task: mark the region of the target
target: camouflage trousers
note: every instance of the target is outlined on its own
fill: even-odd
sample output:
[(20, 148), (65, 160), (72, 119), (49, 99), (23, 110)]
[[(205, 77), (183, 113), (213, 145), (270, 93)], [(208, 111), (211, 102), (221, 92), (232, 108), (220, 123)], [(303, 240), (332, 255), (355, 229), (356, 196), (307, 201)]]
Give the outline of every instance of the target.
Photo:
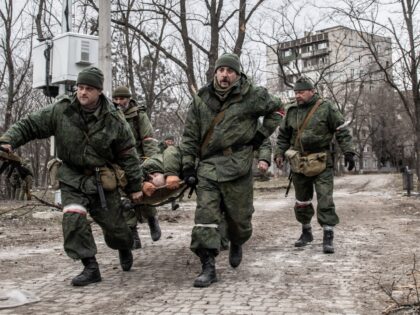
[(136, 227), (137, 226), (137, 222), (143, 222), (145, 218), (146, 219), (156, 217), (157, 213), (156, 207), (148, 205), (140, 205), (133, 208), (135, 209), (124, 210), (124, 216), (127, 223), (130, 228), (132, 227)]
[(31, 191), (33, 183), (33, 176), (29, 175), (22, 180), (20, 194), (19, 199), (21, 200), (25, 200), (25, 196), (26, 196), (26, 200), (31, 200)]
[(219, 253), (223, 240), (227, 237), (233, 244), (241, 245), (247, 241), (252, 235), (252, 225), (251, 221), (254, 210), (253, 203), (253, 180), (251, 170), (247, 175), (229, 182), (218, 182), (199, 176), (197, 188), (197, 207), (195, 213), (195, 225), (192, 231), (192, 237), (190, 249), (196, 253), (198, 249), (203, 248), (213, 250), (216, 255)]
[(63, 207), (63, 220), (62, 224), (63, 228), (64, 248), (68, 256), (74, 259), (81, 259), (91, 257), (97, 254), (97, 250), (91, 228), (91, 224), (88, 220), (86, 210), (92, 218), (102, 229), (105, 241), (108, 246), (113, 249), (131, 249), (133, 242), (131, 232), (122, 214), (120, 193), (116, 190), (111, 192), (105, 192), (106, 196), (107, 210), (102, 209), (98, 194), (86, 194), (77, 189), (63, 183), (60, 183), (61, 194)]
[(315, 212), (311, 201), (313, 197), (315, 188), (317, 199), (317, 221), (321, 226), (326, 225), (334, 226), (339, 223), (339, 219), (335, 211), (335, 206), (333, 200), (333, 170), (331, 167), (327, 167), (327, 169), (317, 176), (309, 177), (302, 174), (294, 173), (292, 178), (295, 191), (296, 203), (294, 208), (296, 220), (303, 224), (309, 224)]

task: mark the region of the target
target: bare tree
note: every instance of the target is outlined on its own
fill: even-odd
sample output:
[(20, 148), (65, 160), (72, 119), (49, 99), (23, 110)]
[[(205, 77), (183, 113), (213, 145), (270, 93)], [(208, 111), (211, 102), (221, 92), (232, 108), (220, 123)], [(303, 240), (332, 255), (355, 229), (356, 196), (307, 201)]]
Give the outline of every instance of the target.
[[(420, 92), (419, 71), (420, 57), (418, 53), (418, 48), (420, 45), (419, 29), (420, 25), (420, 15), (419, 0), (400, 0), (392, 2), (382, 1), (341, 1), (341, 8), (336, 8), (336, 17), (341, 18), (346, 17), (357, 31), (358, 30), (360, 37), (368, 48), (372, 57), (378, 68), (384, 74), (384, 80), (398, 96), (411, 122), (415, 136), (416, 168), (417, 177), (420, 178)], [(393, 63), (387, 63), (380, 57), (384, 46), (382, 42), (378, 41), (372, 41), (372, 35), (368, 34), (378, 34), (388, 36), (392, 38), (393, 48), (388, 54), (392, 53), (395, 57)], [(385, 20), (380, 18), (382, 12), (392, 11), (392, 15)]]
[[(22, 95), (19, 95), (25, 78), (30, 67), (31, 53), (32, 47), (30, 39), (31, 39), (31, 34), (25, 34), (25, 32), (22, 20), (23, 9), (16, 13), (13, 7), (13, 1), (4, 0), (4, 6), (1, 6), (0, 11), (0, 29), (2, 29), (0, 40), (0, 50), (5, 60), (5, 71), (1, 76), (3, 85), (0, 89), (6, 90), (7, 98), (5, 104), (5, 110), (3, 130), (6, 130), (12, 122), (12, 112), (13, 106), (16, 101)], [(28, 46), (27, 55), (28, 58), (23, 57), (20, 50), (23, 45), (23, 47)]]

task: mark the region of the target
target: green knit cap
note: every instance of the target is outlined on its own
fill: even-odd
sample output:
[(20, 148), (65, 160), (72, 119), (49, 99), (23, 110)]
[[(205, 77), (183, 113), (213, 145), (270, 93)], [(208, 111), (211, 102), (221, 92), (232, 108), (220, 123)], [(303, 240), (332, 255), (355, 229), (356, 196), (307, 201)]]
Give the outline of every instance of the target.
[(238, 56), (236, 54), (226, 53), (225, 53), (217, 59), (215, 66), (215, 70), (216, 72), (219, 67), (228, 67), (234, 70), (237, 74), (241, 74), (241, 63)]
[(315, 89), (312, 81), (307, 77), (306, 77), (303, 76), (298, 78), (294, 86), (294, 91), (299, 91)]
[(91, 86), (97, 88), (101, 90), (103, 89), (104, 76), (102, 71), (99, 69), (95, 67), (88, 67), (79, 72), (77, 79), (76, 84), (83, 84)]
[(113, 98), (118, 97), (122, 97), (131, 98), (132, 95), (131, 94), (128, 88), (124, 86), (118, 86), (113, 90), (112, 95)]

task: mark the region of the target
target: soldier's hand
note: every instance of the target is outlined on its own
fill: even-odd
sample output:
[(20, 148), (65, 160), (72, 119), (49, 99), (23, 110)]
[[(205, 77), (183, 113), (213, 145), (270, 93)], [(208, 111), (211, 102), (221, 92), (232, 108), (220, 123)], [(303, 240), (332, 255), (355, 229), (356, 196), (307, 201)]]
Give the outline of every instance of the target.
[(264, 173), (267, 172), (268, 168), (269, 168), (269, 164), (265, 161), (264, 160), (260, 160), (258, 163), (257, 167), (260, 171)]
[(282, 168), (283, 164), (283, 157), (281, 155), (277, 155), (275, 158), (275, 162), (277, 166), (279, 169)]
[(155, 185), (151, 183), (146, 181), (147, 182), (144, 182), (142, 189), (142, 191), (145, 195), (150, 197), (156, 190), (157, 189)]
[(353, 170), (355, 166), (355, 162), (354, 158), (355, 154), (351, 152), (345, 152), (344, 155), (345, 167), (347, 167), (348, 171), (349, 171)]
[(10, 153), (14, 152), (13, 151), (13, 147), (9, 144), (1, 144), (0, 146), (2, 151)]
[(174, 175), (171, 175), (166, 177), (166, 187), (171, 190), (175, 190), (179, 188), (180, 186), (180, 179), (179, 177)]
[(137, 191), (139, 192), (135, 192), (130, 195), (131, 200), (135, 203), (137, 203), (141, 202), (143, 195), (142, 191)]
[(183, 170), (183, 179), (187, 186), (192, 188), (196, 187), (196, 186), (198, 182), (198, 178), (196, 172), (197, 171), (193, 168), (188, 168)]

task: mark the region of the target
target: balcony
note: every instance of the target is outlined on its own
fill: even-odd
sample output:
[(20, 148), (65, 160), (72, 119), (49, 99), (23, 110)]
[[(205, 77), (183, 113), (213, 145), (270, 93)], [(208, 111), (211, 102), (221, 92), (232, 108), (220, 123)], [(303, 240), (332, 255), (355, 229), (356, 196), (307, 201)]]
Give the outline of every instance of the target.
[(302, 52), (300, 56), (302, 59), (309, 58), (316, 56), (325, 55), (325, 54), (329, 54), (329, 52), (328, 48), (322, 48), (324, 49), (319, 49), (312, 51), (303, 53)]
[(280, 57), (281, 64), (283, 65), (289, 63), (289, 62), (294, 60), (297, 59), (297, 55), (295, 54), (291, 54), (291, 55), (283, 57)]

